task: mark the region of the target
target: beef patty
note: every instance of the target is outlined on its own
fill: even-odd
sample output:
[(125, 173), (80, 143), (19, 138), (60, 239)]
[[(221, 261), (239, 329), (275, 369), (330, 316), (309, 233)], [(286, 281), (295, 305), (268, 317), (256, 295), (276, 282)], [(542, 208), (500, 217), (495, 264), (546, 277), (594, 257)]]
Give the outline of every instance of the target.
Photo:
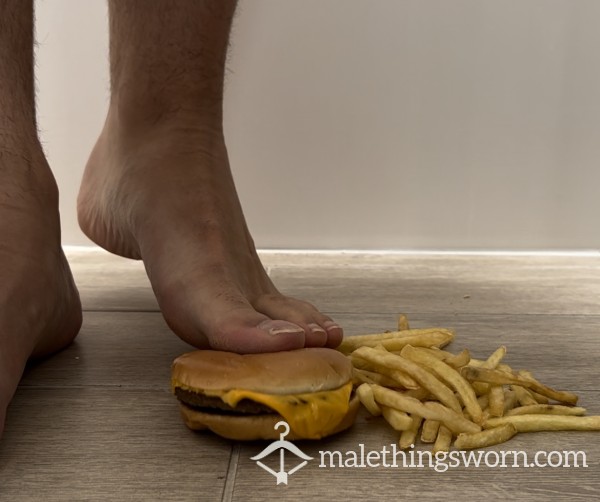
[(240, 400), (234, 408), (225, 403), (218, 397), (212, 396), (208, 396), (179, 388), (175, 388), (175, 394), (178, 400), (191, 407), (197, 409), (210, 413), (210, 412), (222, 414), (276, 414), (277, 412), (271, 408), (263, 404), (247, 399)]

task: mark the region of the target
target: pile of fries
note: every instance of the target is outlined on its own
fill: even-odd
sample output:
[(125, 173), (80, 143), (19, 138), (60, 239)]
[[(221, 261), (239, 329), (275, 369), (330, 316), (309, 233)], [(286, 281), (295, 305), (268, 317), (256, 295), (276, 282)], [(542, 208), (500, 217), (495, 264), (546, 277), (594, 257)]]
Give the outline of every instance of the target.
[(507, 350), (502, 345), (485, 360), (472, 359), (467, 349), (455, 354), (442, 349), (455, 338), (451, 330), (442, 328), (410, 329), (406, 316), (400, 315), (397, 331), (349, 337), (344, 340), (338, 349), (352, 360), (357, 395), (364, 406), (374, 416), (382, 415), (392, 428), (400, 432), (399, 447), (406, 449), (414, 445), (418, 436), (423, 443), (433, 443), (433, 452), (449, 451), (453, 440), (455, 449), (467, 449), (480, 448), (505, 442), (520, 432), (559, 430), (600, 430), (600, 416), (584, 416), (587, 410), (576, 406), (578, 398), (575, 394), (550, 388), (536, 380), (530, 372), (524, 370), (516, 371), (502, 362)]

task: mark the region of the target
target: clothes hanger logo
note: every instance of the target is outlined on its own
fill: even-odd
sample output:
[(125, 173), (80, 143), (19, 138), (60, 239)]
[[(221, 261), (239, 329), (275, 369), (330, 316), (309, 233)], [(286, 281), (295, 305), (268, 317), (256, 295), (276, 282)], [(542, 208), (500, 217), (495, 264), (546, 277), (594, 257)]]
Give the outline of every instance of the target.
[[(288, 477), (299, 470), (307, 464), (312, 458), (304, 453), (292, 443), (284, 439), (289, 434), (290, 430), (289, 424), (284, 421), (280, 421), (275, 424), (274, 429), (278, 430), (283, 427), (283, 432), (280, 432), (280, 439), (267, 446), (262, 452), (251, 458), (251, 460), (255, 460), (258, 465), (276, 478), (277, 484), (288, 484)], [(279, 449), (279, 471), (276, 471), (260, 461)], [(285, 452), (291, 453), (303, 461), (288, 471), (285, 468)]]

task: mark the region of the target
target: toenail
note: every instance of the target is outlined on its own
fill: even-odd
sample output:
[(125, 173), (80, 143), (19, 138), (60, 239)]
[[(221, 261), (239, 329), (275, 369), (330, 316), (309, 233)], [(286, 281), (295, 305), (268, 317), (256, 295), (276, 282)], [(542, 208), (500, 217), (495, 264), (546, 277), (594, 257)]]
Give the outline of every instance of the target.
[(327, 321), (323, 323), (323, 325), (326, 329), (328, 331), (335, 329), (341, 329), (341, 327), (336, 323), (332, 321)]
[(308, 324), (308, 326), (314, 334), (315, 333), (326, 333), (325, 329), (324, 329), (320, 326), (318, 324), (312, 323), (310, 324)]
[(258, 328), (268, 332), (272, 336), (284, 334), (304, 334), (304, 330), (300, 327), (286, 322), (280, 322), (269, 320), (259, 323)]

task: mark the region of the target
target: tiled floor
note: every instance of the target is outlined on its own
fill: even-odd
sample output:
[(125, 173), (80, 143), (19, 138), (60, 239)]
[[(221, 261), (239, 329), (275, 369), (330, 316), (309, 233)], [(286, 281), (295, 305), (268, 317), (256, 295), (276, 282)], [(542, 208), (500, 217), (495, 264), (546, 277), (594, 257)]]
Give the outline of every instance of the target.
[[(566, 500), (600, 500), (600, 433), (539, 433), (516, 436), (505, 449), (529, 451), (578, 450), (586, 452), (588, 468), (518, 468), (458, 467), (439, 472), (432, 468), (320, 468), (320, 451), (338, 450), (342, 452), (379, 450), (396, 442), (396, 435), (384, 423), (361, 414), (353, 429), (325, 441), (296, 443), (313, 460), (290, 477), (288, 485), (275, 485), (275, 479), (249, 459), (263, 449), (264, 443), (236, 444), (205, 433), (192, 433), (184, 427), (169, 388), (170, 362), (189, 347), (170, 332), (161, 317), (141, 264), (96, 251), (73, 251), (68, 254), (84, 301), (84, 326), (76, 342), (60, 354), (29, 369), (9, 411), (7, 428), (0, 444), (0, 501), (40, 500), (226, 500), (395, 500), (413, 497), (422, 500)], [(600, 353), (600, 257), (573, 256), (371, 255), (285, 255), (266, 253), (263, 258), (271, 276), (283, 292), (314, 302), (344, 325), (348, 335), (391, 329), (399, 312), (407, 312), (414, 326), (441, 325), (456, 328), (457, 338), (450, 348), (469, 347), (475, 356), (484, 357), (501, 344), (508, 346), (507, 362), (516, 367), (527, 367), (546, 383), (575, 391), (590, 414), (600, 414), (599, 357)]]

